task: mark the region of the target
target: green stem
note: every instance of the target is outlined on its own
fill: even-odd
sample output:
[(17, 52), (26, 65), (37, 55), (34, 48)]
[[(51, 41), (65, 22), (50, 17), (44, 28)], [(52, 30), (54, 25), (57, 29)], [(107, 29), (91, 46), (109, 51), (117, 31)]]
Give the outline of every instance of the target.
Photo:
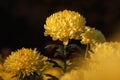
[(85, 58), (88, 56), (89, 44), (87, 44), (85, 54)]
[(67, 65), (66, 60), (67, 62), (66, 58), (67, 52), (66, 51), (66, 47), (68, 46), (64, 45), (63, 57), (64, 61), (64, 72), (66, 72)]

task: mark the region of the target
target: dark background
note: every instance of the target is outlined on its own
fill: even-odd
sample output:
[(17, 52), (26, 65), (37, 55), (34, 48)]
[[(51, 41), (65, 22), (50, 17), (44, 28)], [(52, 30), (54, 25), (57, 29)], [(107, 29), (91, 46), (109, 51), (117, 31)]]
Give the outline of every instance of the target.
[(96, 27), (97, 29), (101, 30), (107, 39), (109, 41), (111, 37), (116, 31), (116, 29), (118, 30), (120, 26), (120, 0), (0, 0), (0, 50), (3, 48), (9, 48), (12, 50), (14, 50), (19, 49), (23, 47), (32, 48), (36, 47), (37, 48), (41, 51), (42, 51), (45, 44), (50, 42), (52, 40), (48, 37), (44, 37), (44, 29), (43, 27), (45, 23), (46, 17), (50, 16), (51, 14), (60, 10), (62, 10), (67, 9), (76, 11), (80, 13), (86, 18), (87, 24), (88, 25), (92, 27)]

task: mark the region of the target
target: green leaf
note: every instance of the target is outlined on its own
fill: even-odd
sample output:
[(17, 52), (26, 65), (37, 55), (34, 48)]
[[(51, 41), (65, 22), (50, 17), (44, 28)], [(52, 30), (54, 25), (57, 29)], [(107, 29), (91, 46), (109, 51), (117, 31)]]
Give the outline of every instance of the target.
[(56, 50), (56, 52), (60, 53), (61, 54), (65, 53), (64, 52), (64, 47), (60, 45), (59, 46)]
[(76, 44), (70, 44), (69, 46), (68, 44), (68, 49), (71, 50), (75, 51), (74, 50), (76, 49), (81, 51), (81, 47)]
[(50, 48), (55, 48), (59, 46), (55, 44), (50, 44), (46, 46), (45, 45), (45, 49)]
[(63, 69), (58, 63), (52, 60), (46, 60), (49, 62), (54, 64), (53, 67), (57, 67)]
[(61, 56), (63, 57), (64, 56), (63, 53), (57, 52), (55, 52), (54, 57)]

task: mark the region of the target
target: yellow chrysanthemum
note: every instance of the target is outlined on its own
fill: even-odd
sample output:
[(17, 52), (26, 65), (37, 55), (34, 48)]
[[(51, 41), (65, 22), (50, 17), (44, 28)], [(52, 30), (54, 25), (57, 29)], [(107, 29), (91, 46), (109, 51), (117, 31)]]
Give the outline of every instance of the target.
[(101, 43), (106, 41), (104, 36), (101, 31), (98, 30), (94, 28), (91, 28), (87, 26), (85, 28), (85, 32), (81, 34), (81, 39), (82, 37), (81, 43), (84, 44), (88, 44)]
[(19, 78), (17, 77), (15, 77), (15, 75), (11, 73), (3, 72), (2, 73), (0, 76), (1, 79), (4, 80), (19, 80)]
[(0, 80), (20, 80), (16, 77), (15, 76), (15, 75), (11, 73), (8, 73), (4, 71), (4, 68), (2, 64), (0, 64)]
[[(59, 80), (120, 80), (120, 75), (119, 77), (120, 73), (120, 42), (106, 42), (104, 43), (96, 44), (96, 45), (93, 49), (92, 47), (92, 51), (90, 55), (90, 58), (86, 59), (84, 62), (84, 66), (82, 67), (78, 65), (77, 67), (79, 68), (72, 70), (68, 73), (67, 73)], [(77, 60), (78, 64), (82, 64), (78, 62), (80, 61), (78, 60)]]
[(51, 68), (45, 71), (44, 72), (43, 76), (43, 80), (48, 80), (52, 78), (50, 77), (45, 75), (45, 74), (49, 74), (59, 79), (63, 74), (63, 73), (62, 69), (58, 68)]
[(7, 57), (7, 59), (5, 61), (4, 65), (5, 71), (10, 72), (12, 73), (21, 76), (19, 75), (23, 75), (23, 77), (26, 76), (30, 76), (28, 75), (33, 74), (33, 72), (39, 73), (46, 69), (48, 67), (48, 63), (46, 61), (48, 58), (42, 55), (39, 55), (41, 54), (37, 52), (36, 49), (32, 50), (32, 49), (23, 48), (19, 50), (11, 53), (11, 55)]
[(111, 59), (119, 59), (120, 57), (120, 42), (106, 42), (104, 43), (96, 44), (96, 46), (97, 47), (93, 48), (92, 49), (93, 54), (92, 52), (90, 56), (92, 61), (94, 58), (96, 62), (96, 60), (103, 61), (104, 63), (104, 58), (106, 61), (106, 59), (110, 60), (109, 59), (113, 60)]
[(117, 42), (107, 42), (102, 44), (98, 44), (97, 43), (96, 48), (93, 49), (93, 51), (90, 56), (92, 58), (88, 59), (88, 64), (89, 62), (88, 68), (87, 70), (83, 70), (84, 74), (84, 79), (82, 80), (120, 80), (120, 75), (119, 77), (120, 73), (120, 41), (119, 43)]
[(60, 11), (56, 13), (55, 13), (46, 19), (46, 24), (44, 26), (45, 30), (45, 34), (44, 32), (45, 36), (51, 35), (49, 36), (51, 36), (53, 40), (58, 40), (63, 41), (64, 45), (67, 45), (69, 41), (69, 39), (73, 39), (78, 40), (80, 39), (80, 36), (79, 36), (83, 30), (84, 27), (86, 22), (84, 17), (82, 16), (77, 12), (72, 11), (68, 10), (63, 10), (65, 11)]

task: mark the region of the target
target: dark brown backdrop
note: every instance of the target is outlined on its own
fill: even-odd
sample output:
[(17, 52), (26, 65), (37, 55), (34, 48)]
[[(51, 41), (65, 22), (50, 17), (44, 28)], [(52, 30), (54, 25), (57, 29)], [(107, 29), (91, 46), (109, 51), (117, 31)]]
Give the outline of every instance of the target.
[(43, 34), (44, 31), (43, 26), (47, 17), (53, 13), (60, 10), (68, 9), (80, 12), (85, 17), (87, 21), (87, 25), (94, 27), (95, 27), (103, 32), (107, 38), (107, 39), (112, 36), (115, 32), (120, 26), (118, 26), (120, 22), (120, 0), (1, 0), (0, 3), (0, 45), (1, 48), (7, 47), (12, 49), (15, 50), (24, 46), (25, 47), (36, 47), (41, 50), (43, 50), (43, 48), (45, 45), (45, 43), (50, 41), (50, 39), (49, 37), (45, 38)]

